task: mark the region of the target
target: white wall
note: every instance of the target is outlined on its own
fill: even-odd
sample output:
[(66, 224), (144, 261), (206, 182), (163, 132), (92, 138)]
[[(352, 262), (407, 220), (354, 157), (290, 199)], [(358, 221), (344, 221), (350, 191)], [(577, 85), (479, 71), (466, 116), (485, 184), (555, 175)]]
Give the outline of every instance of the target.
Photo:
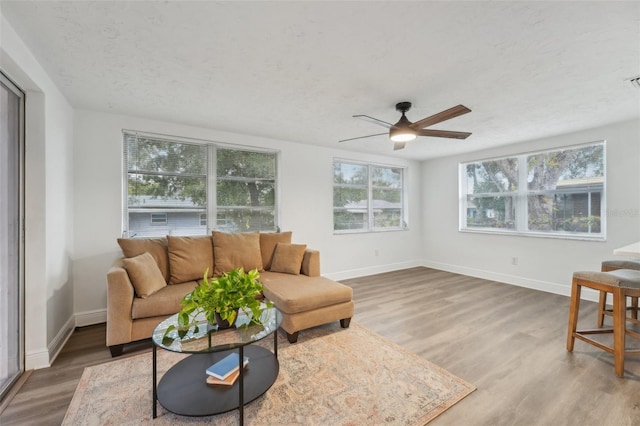
[[(640, 120), (626, 122), (569, 134), (478, 152), (432, 160), (423, 163), (422, 177), (424, 264), (431, 267), (557, 293), (569, 296), (572, 273), (577, 270), (599, 270), (601, 260), (617, 258), (612, 253), (614, 249), (640, 240)], [(588, 142), (599, 140), (607, 140), (607, 183), (607, 239), (603, 242), (458, 232), (458, 163), (463, 162)], [(512, 257), (518, 257), (518, 265), (511, 265)]]
[[(311, 248), (320, 250), (322, 274), (337, 279), (341, 279), (418, 265), (421, 257), (420, 198), (419, 163), (372, 155), (355, 154), (347, 151), (218, 131), (127, 116), (88, 111), (75, 111), (75, 162), (75, 254), (73, 258), (74, 302), (78, 325), (104, 321), (106, 304), (106, 274), (111, 264), (121, 253), (116, 241), (122, 231), (122, 181), (123, 177), (122, 130), (127, 129), (243, 145), (275, 149), (280, 151), (279, 169), (281, 229), (293, 231), (294, 242), (307, 244)], [(334, 235), (332, 217), (332, 162), (336, 157), (409, 167), (408, 180), (411, 201), (409, 213), (410, 229), (405, 231), (348, 235)]]
[(74, 322), (72, 293), (73, 289), (69, 267), (73, 243), (73, 109), (4, 17), (0, 17), (0, 67), (14, 82), (26, 92), (25, 143), (25, 311), (25, 369), (47, 367), (73, 329)]

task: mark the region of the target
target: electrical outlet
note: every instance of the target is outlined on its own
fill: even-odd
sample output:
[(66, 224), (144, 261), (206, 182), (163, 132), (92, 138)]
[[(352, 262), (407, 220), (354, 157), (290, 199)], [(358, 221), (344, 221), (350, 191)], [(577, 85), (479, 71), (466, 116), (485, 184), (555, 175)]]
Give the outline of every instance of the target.
[(374, 250), (374, 254), (376, 257), (379, 256), (379, 251), (380, 250), (376, 249)]
[(511, 264), (514, 265), (518, 265), (518, 257), (512, 257), (511, 260)]

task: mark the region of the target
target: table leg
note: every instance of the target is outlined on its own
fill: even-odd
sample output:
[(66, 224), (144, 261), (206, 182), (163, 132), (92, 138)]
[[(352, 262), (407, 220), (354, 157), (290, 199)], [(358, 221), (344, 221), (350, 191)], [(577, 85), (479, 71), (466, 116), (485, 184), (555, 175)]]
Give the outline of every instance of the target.
[(278, 330), (276, 329), (277, 330), (273, 333), (274, 337), (274, 353), (276, 360), (278, 357), (278, 347), (277, 343), (278, 337)]
[(152, 356), (153, 362), (153, 398), (152, 402), (153, 406), (153, 418), (155, 419), (157, 416), (157, 349), (155, 344), (153, 344)]
[(244, 347), (240, 345), (239, 352), (239, 367), (240, 371), (239, 378), (239, 424), (240, 426), (244, 425), (244, 364)]

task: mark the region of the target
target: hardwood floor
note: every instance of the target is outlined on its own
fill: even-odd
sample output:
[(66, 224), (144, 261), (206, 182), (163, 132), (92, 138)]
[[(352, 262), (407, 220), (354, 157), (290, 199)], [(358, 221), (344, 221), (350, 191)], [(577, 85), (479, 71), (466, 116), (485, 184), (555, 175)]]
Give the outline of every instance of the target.
[[(413, 268), (405, 270), (342, 281), (354, 289), (356, 312), (354, 320), (364, 325), (477, 386), (477, 390), (430, 424), (439, 425), (640, 425), (640, 358), (628, 358), (625, 365), (625, 377), (621, 380), (614, 375), (612, 355), (577, 340), (574, 353), (565, 350), (569, 299), (561, 296), (426, 268)], [(51, 368), (34, 371), (0, 417), (0, 425), (58, 425), (62, 420), (84, 367), (111, 360), (108, 349), (104, 346), (105, 325), (77, 329)], [(580, 326), (591, 328), (596, 326), (596, 304), (582, 301)], [(125, 357), (151, 349), (149, 342), (125, 348)], [(629, 346), (639, 347), (638, 343), (629, 338)], [(304, 345), (304, 332), (300, 333), (300, 343)]]

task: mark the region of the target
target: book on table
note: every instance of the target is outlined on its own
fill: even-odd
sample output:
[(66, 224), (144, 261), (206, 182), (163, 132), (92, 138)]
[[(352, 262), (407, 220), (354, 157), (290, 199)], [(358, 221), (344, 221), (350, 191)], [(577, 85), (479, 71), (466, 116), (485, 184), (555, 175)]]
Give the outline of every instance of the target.
[(231, 386), (235, 383), (238, 378), (240, 373), (240, 372), (239, 368), (237, 370), (229, 375), (226, 379), (222, 380), (218, 379), (215, 377), (211, 376), (207, 376), (206, 381), (207, 384), (212, 385), (216, 385)]
[[(232, 373), (237, 372), (239, 373), (239, 356), (237, 352), (233, 352), (228, 355), (222, 359), (218, 361), (206, 369), (206, 372), (208, 375), (220, 380), (224, 380), (232, 374)], [(248, 357), (244, 355), (243, 366), (245, 368), (249, 361)]]

